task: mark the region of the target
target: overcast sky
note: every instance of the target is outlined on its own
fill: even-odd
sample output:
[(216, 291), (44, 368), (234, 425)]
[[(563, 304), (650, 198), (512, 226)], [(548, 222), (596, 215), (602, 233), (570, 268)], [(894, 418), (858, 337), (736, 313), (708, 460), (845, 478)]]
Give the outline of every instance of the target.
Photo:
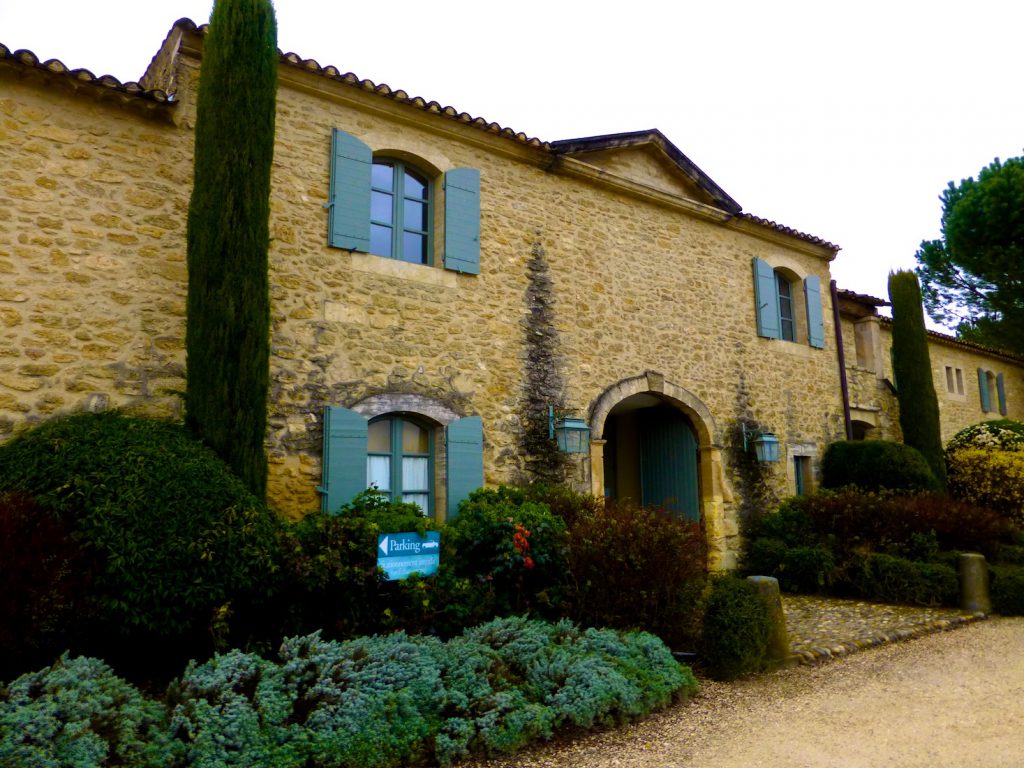
[[(657, 127), (748, 212), (820, 237), (843, 247), (831, 270), (841, 287), (884, 297), (889, 269), (912, 266), (920, 240), (939, 237), (941, 208), (938, 197), (949, 181), (975, 175), (993, 159), (1024, 155), (1024, 94), (1019, 37), (1024, 24), (1024, 2), (977, 0), (971, 3), (935, 1), (777, 2), (615, 2), (565, 0), (494, 2), (375, 0), (362, 3), (277, 0), (279, 47), (336, 67), (548, 141)], [(176, 18), (207, 23), (212, 2), (205, 0), (0, 0), (0, 43), (123, 80), (138, 80)]]

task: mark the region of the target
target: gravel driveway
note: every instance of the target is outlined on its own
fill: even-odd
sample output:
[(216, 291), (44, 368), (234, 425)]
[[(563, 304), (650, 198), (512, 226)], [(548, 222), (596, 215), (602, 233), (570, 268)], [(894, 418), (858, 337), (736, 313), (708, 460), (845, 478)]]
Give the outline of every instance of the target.
[(757, 766), (804, 768), (843, 768), (976, 766), (990, 768), (1024, 767), (1024, 618), (989, 620), (915, 640), (877, 648), (816, 667), (798, 667), (727, 685), (701, 679), (702, 691), (696, 698), (625, 728), (558, 742), (502, 760), (464, 764), (463, 768), (569, 768), (636, 767), (753, 768)]

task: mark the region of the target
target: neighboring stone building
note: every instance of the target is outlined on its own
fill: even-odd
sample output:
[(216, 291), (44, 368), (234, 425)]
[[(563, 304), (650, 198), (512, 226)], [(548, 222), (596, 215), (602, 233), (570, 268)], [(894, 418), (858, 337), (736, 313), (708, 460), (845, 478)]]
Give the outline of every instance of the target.
[[(745, 467), (741, 424), (777, 435), (783, 459), (765, 477), (777, 497), (808, 488), (825, 445), (845, 434), (829, 268), (837, 246), (748, 214), (657, 130), (548, 143), (290, 54), (281, 58), (271, 217), (272, 354), (269, 412), (270, 500), (287, 515), (341, 504), (370, 480), (444, 518), (473, 486), (530, 479), (529, 425), (546, 402), (558, 417), (576, 415), (590, 428), (588, 452), (570, 456), (570, 481), (596, 493), (664, 504), (705, 524), (714, 568), (734, 565)], [(0, 328), (0, 439), (56, 413), (113, 407), (180, 417), (184, 377), (185, 236), (202, 31), (184, 19), (176, 23), (139, 84), (100, 78), (0, 47)], [(858, 418), (893, 436), (892, 403), (884, 387), (887, 334), (868, 304), (846, 298), (845, 337)], [(1002, 372), (1011, 414), (1024, 388), (1008, 358), (978, 353), (997, 377)], [(952, 342), (948, 364), (972, 372), (972, 348)], [(874, 357), (861, 359), (861, 336)]]
[[(935, 390), (938, 397), (943, 443), (965, 427), (986, 420), (1004, 418), (1024, 419), (1024, 358), (1004, 351), (968, 342), (938, 332), (928, 331), (929, 349)], [(878, 307), (888, 305), (884, 300), (847, 291), (839, 291), (839, 302), (854, 438), (902, 439), (891, 362), (891, 319), (878, 315)]]

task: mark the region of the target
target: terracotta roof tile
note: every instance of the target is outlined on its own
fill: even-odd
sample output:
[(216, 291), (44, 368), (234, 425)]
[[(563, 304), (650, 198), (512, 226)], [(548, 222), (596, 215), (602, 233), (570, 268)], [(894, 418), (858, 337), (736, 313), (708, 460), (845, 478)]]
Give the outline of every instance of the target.
[[(990, 355), (1001, 357), (1017, 363), (1024, 363), (1024, 356), (1011, 351), (962, 339), (952, 335), (932, 330), (925, 331), (929, 337), (949, 346), (953, 346)], [(892, 319), (881, 315), (880, 320), (884, 325), (892, 325)]]
[(759, 225), (767, 227), (775, 231), (789, 235), (801, 240), (822, 246), (836, 252), (840, 250), (840, 246), (834, 244), (821, 238), (794, 229), (770, 220), (748, 213), (744, 213), (739, 214), (740, 218), (750, 221)]

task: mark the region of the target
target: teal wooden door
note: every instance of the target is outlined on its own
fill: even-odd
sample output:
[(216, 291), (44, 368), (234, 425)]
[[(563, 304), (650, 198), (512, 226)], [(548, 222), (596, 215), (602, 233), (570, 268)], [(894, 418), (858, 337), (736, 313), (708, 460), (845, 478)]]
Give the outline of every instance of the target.
[(642, 501), (643, 505), (659, 505), (680, 516), (692, 521), (700, 521), (698, 479), (698, 447), (695, 433), (685, 417), (679, 412), (669, 408), (651, 408), (638, 412), (640, 436), (640, 466)]

